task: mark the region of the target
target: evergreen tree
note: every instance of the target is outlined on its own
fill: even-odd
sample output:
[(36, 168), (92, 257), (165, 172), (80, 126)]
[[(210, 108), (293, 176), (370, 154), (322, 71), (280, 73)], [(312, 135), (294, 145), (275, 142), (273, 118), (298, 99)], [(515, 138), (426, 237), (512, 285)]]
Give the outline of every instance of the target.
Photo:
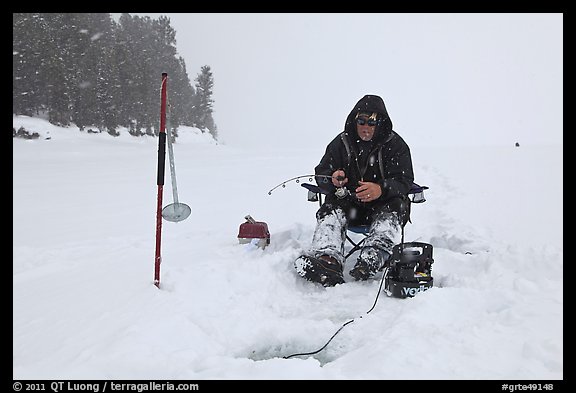
[(121, 124), (128, 128), (132, 135), (140, 135), (139, 113), (140, 103), (140, 99), (137, 87), (139, 83), (139, 66), (136, 60), (136, 53), (137, 49), (133, 43), (137, 38), (138, 32), (137, 21), (127, 13), (123, 13), (120, 18), (116, 33), (115, 62), (118, 68), (118, 78), (121, 84), (121, 87), (118, 92), (118, 97), (121, 104), (119, 111), (119, 115), (121, 120)]
[(181, 88), (175, 95), (175, 106), (179, 109), (178, 118), (181, 124), (189, 126), (194, 126), (195, 122), (193, 106), (194, 105), (196, 93), (194, 88), (191, 84), (188, 76), (184, 59), (180, 57), (178, 60), (180, 73), (175, 76), (175, 83), (179, 85)]
[(214, 83), (210, 66), (206, 65), (201, 67), (201, 71), (195, 80), (196, 82), (196, 96), (194, 109), (196, 116), (196, 126), (202, 130), (207, 129), (215, 139), (217, 137), (216, 132), (216, 126), (212, 117), (214, 100), (212, 98), (213, 91), (212, 90)]
[(49, 121), (53, 124), (62, 126), (66, 126), (70, 125), (72, 117), (72, 102), (71, 98), (74, 91), (76, 77), (78, 70), (76, 68), (78, 53), (77, 22), (77, 14), (69, 13), (46, 13), (42, 15), (47, 22), (49, 27), (46, 39), (46, 45), (52, 53), (47, 62), (46, 73), (46, 91), (48, 95), (48, 107)]
[(120, 20), (122, 32), (122, 38), (129, 47), (128, 69), (130, 73), (120, 72), (123, 76), (127, 77), (129, 89), (125, 93), (125, 97), (129, 102), (131, 108), (130, 119), (134, 124), (135, 132), (140, 133), (143, 129), (146, 134), (153, 135), (154, 133), (152, 128), (155, 123), (158, 104), (160, 74), (154, 73), (151, 42), (154, 38), (151, 29), (151, 17), (131, 16), (127, 14), (123, 14)]
[(97, 28), (92, 23), (92, 14), (82, 14), (77, 16), (75, 57), (76, 61), (73, 73), (72, 95), (73, 109), (73, 122), (82, 130), (86, 126), (93, 126), (99, 128), (101, 119), (98, 115), (99, 110), (97, 97), (98, 75), (98, 65), (101, 50), (97, 48), (99, 39), (101, 32), (97, 32)]
[(110, 14), (90, 14), (91, 18), (89, 22), (91, 29), (89, 32), (91, 44), (89, 48), (92, 60), (89, 66), (94, 69), (95, 79), (95, 98), (96, 102), (95, 111), (96, 123), (104, 130), (113, 135), (116, 135), (115, 130), (119, 124), (118, 113), (117, 108), (119, 104), (116, 98), (119, 88), (118, 71), (114, 61), (115, 29)]
[(44, 62), (48, 55), (45, 45), (42, 45), (42, 41), (41, 37), (45, 37), (47, 33), (47, 26), (43, 19), (39, 14), (27, 13), (13, 13), (13, 113), (30, 116), (34, 115), (38, 115), (46, 103), (42, 101), (42, 96), (41, 92), (45, 85), (43, 80), (44, 76)]

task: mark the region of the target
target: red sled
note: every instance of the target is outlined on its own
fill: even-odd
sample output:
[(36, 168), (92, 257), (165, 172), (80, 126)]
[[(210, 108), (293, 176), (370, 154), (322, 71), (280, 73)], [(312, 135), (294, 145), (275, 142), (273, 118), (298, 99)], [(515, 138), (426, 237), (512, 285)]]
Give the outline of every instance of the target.
[(267, 224), (264, 222), (256, 221), (249, 215), (245, 216), (246, 222), (241, 224), (239, 229), (238, 238), (240, 244), (245, 244), (249, 243), (256, 244), (258, 247), (263, 248), (270, 244), (270, 235)]

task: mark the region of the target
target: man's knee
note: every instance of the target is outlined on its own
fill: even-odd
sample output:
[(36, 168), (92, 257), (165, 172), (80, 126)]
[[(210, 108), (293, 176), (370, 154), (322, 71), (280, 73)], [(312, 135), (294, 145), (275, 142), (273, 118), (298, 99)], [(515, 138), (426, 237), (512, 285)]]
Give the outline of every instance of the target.
[(410, 217), (410, 200), (407, 198), (393, 198), (392, 200), (388, 201), (384, 204), (378, 209), (377, 214), (385, 214), (396, 213), (399, 223), (404, 227), (408, 221)]
[(328, 202), (326, 203), (325, 203), (320, 207), (316, 213), (316, 216), (317, 220), (323, 219), (325, 217), (329, 215), (333, 215), (344, 216), (344, 211), (340, 205), (329, 202)]

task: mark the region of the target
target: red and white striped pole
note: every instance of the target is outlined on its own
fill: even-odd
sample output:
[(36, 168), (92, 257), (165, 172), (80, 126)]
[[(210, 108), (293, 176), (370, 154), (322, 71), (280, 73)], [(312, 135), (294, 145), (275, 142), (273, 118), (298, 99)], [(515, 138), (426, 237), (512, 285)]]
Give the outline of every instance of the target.
[(166, 100), (167, 78), (167, 73), (162, 73), (161, 94), (160, 126), (159, 133), (157, 176), (157, 201), (156, 224), (156, 243), (155, 260), (154, 285), (160, 288), (160, 275), (161, 253), (161, 241), (162, 219), (162, 203), (165, 167), (166, 143), (166, 134), (165, 130), (166, 124)]

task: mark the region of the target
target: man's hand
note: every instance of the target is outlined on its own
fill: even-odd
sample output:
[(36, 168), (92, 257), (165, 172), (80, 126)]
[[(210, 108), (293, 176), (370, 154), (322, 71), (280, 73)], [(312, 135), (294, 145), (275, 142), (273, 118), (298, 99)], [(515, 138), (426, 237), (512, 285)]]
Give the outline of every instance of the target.
[(332, 175), (331, 179), (334, 186), (338, 187), (342, 187), (348, 182), (348, 178), (346, 176), (344, 171), (342, 170), (336, 170)]
[(375, 200), (379, 198), (382, 194), (382, 190), (379, 184), (370, 182), (364, 182), (360, 181), (359, 186), (356, 190), (356, 195), (359, 200), (363, 202), (370, 202)]

